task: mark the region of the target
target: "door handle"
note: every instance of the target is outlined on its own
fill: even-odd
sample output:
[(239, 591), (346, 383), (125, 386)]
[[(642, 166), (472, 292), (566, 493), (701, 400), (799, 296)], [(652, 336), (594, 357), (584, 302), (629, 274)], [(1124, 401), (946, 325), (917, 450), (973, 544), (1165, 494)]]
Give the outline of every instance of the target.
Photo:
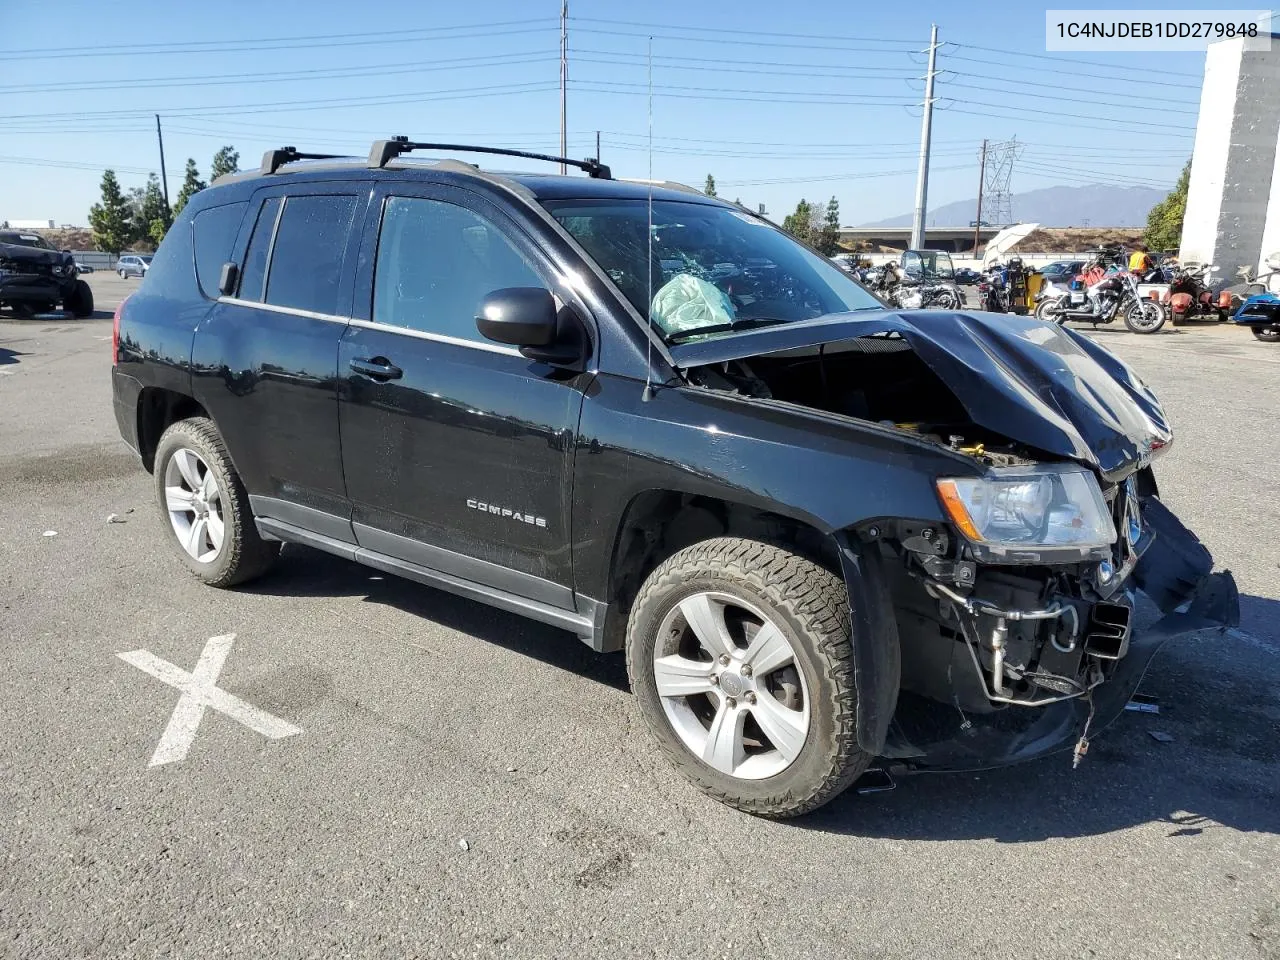
[(384, 357), (379, 356), (372, 358), (356, 358), (351, 360), (349, 366), (352, 371), (382, 382), (401, 378), (403, 374), (402, 369), (396, 366)]

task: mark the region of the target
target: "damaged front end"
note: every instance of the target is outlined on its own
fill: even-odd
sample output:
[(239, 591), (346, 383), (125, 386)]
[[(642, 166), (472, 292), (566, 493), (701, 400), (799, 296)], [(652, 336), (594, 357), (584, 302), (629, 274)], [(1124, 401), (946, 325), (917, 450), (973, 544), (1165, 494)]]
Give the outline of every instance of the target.
[[(1075, 745), (1078, 759), (1087, 748), (1087, 739), (1120, 714), (1161, 645), (1175, 635), (1238, 624), (1238, 595), (1230, 573), (1213, 573), (1209, 552), (1153, 494), (1138, 494), (1139, 478), (1133, 477), (1105, 492), (1118, 537), (1104, 556), (1071, 563), (992, 563), (980, 561), (964, 537), (938, 527), (904, 531), (879, 523), (858, 531), (869, 549), (880, 549), (894, 558), (884, 566), (894, 607), (901, 654), (900, 696), (880, 753), (887, 758), (927, 769), (971, 769), (1017, 762)], [(1149, 599), (1158, 613), (1140, 607), (1141, 594)]]
[(1172, 443), (1172, 433), (1156, 398), (1127, 366), (1084, 336), (1030, 318), (934, 312), (849, 315), (689, 346), (679, 351), (693, 383), (759, 403), (807, 407), (897, 430), (966, 457), (972, 476), (934, 476), (938, 500), (915, 518), (880, 517), (860, 522), (838, 535), (854, 619), (860, 746), (899, 764), (917, 769), (974, 769), (1021, 761), (1075, 745), (1077, 763), (1094, 734), (1122, 711), (1160, 645), (1175, 635), (1238, 624), (1239, 598), (1230, 573), (1213, 573), (1210, 553), (1160, 501), (1150, 463)]

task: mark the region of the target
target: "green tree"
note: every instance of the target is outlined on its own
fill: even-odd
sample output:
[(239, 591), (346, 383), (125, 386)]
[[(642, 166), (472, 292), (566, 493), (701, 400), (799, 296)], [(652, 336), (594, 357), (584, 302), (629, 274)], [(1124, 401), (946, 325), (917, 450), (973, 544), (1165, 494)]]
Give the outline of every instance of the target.
[(145, 246), (158, 245), (159, 241), (155, 236), (157, 223), (159, 226), (159, 235), (161, 239), (171, 222), (171, 217), (168, 206), (165, 202), (159, 181), (155, 173), (151, 173), (144, 188), (130, 191), (132, 211), (133, 242)]
[(782, 228), (798, 239), (805, 242), (811, 242), (812, 236), (813, 206), (806, 200), (802, 199), (798, 203), (795, 211), (784, 218)]
[(839, 204), (837, 198), (833, 196), (829, 202), (824, 205), (823, 217), (816, 240), (815, 245), (825, 256), (832, 256), (839, 251), (839, 229), (840, 225)]
[(113, 170), (108, 169), (104, 172), (101, 184), (101, 202), (93, 205), (88, 212), (95, 248), (117, 255), (128, 246), (132, 239), (132, 227), (129, 202), (123, 194)]
[(717, 195), (714, 176), (712, 174), (708, 173), (705, 181), (704, 192), (708, 197), (716, 197)]
[(230, 145), (220, 148), (214, 156), (211, 164), (210, 183), (214, 182), (221, 176), (238, 172), (239, 153)]
[(200, 178), (194, 159), (188, 157), (186, 164), (184, 178), (173, 207), (173, 216), (177, 217), (193, 195), (208, 186)]
[(1184, 167), (1172, 191), (1149, 212), (1143, 240), (1152, 250), (1176, 250), (1180, 244), (1189, 186), (1190, 160)]

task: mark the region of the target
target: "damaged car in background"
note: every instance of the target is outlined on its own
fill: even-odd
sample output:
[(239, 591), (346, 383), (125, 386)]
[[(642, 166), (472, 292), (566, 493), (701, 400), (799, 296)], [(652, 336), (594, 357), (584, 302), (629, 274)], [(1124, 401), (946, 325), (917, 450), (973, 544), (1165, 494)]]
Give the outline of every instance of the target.
[[(203, 582), (226, 587), (264, 573), (285, 541), (298, 542), (571, 630), (598, 652), (625, 651), (633, 693), (657, 743), (688, 778), (716, 799), (759, 816), (795, 816), (822, 806), (876, 763), (894, 770), (970, 770), (1071, 750), (1079, 763), (1091, 737), (1122, 711), (1157, 649), (1170, 637), (1238, 622), (1236, 586), (1162, 501), (1154, 472), (1174, 433), (1157, 399), (1130, 368), (1086, 336), (1033, 318), (946, 310), (894, 311), (822, 256), (750, 211), (678, 185), (617, 181), (599, 162), (564, 160), (588, 177), (493, 173), (452, 159), (424, 163), (401, 155), (428, 148), (551, 159), (518, 151), (395, 141), (375, 142), (367, 161), (270, 151), (260, 171), (224, 178), (192, 198), (137, 291), (117, 312), (112, 373), (119, 430), (153, 476), (173, 550)], [(326, 299), (275, 303), (321, 254), (298, 255), (302, 236), (324, 239)]]

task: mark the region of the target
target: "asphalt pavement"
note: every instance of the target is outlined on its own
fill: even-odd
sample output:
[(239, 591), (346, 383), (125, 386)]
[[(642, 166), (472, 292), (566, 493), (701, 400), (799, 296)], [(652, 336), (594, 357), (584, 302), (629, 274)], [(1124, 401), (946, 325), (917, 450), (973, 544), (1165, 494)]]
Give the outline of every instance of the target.
[[(621, 657), (595, 655), (568, 634), (293, 545), (270, 575), (246, 589), (215, 591), (192, 580), (165, 542), (150, 480), (116, 434), (108, 382), (110, 310), (138, 281), (93, 275), (100, 314), (89, 321), (0, 319), (0, 797), (0, 955), (19, 958), (197, 956), (984, 958), (1280, 958), (1280, 586), (1280, 433), (1274, 397), (1280, 350), (1227, 326), (1199, 325), (1144, 337), (1105, 327), (1096, 336), (1130, 363), (1163, 399), (1178, 437), (1157, 468), (1163, 496), (1238, 578), (1245, 617), (1241, 630), (1183, 640), (1157, 657), (1141, 689), (1159, 699), (1160, 714), (1126, 713), (1074, 771), (1065, 755), (987, 774), (907, 777), (889, 794), (846, 795), (811, 817), (783, 824), (752, 818), (709, 801), (670, 769), (647, 736), (628, 691)], [(201, 717), (175, 710), (186, 690), (214, 685), (229, 697)], [(151, 765), (160, 746), (182, 758)]]

